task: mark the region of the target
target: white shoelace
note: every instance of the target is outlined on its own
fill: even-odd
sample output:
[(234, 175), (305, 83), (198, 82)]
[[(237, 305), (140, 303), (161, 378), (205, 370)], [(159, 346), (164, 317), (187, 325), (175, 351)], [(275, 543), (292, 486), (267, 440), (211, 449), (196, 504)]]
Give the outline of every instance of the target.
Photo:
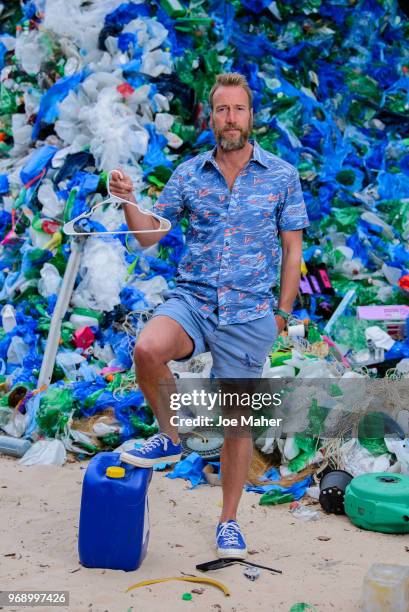
[(222, 526), (218, 535), (218, 539), (221, 537), (225, 538), (225, 543), (228, 545), (234, 545), (232, 546), (238, 545), (238, 537), (240, 533), (240, 529), (238, 523), (227, 523), (222, 524)]
[(141, 453), (145, 453), (146, 451), (150, 451), (156, 448), (162, 443), (165, 451), (167, 450), (169, 439), (163, 434), (159, 433), (147, 439), (146, 443), (138, 450)]

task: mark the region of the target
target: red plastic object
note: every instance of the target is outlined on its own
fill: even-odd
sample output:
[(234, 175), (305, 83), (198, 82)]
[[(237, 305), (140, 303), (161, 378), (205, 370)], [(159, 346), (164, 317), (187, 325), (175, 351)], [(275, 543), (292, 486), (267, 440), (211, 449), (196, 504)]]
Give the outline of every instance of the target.
[(401, 277), (398, 282), (399, 287), (407, 291), (409, 291), (409, 275), (405, 275)]
[(73, 342), (77, 348), (86, 349), (90, 347), (93, 343), (95, 339), (95, 335), (89, 327), (84, 327), (76, 330), (73, 335)]
[(125, 98), (131, 96), (134, 91), (134, 89), (129, 83), (125, 82), (123, 83), (117, 87), (117, 89), (121, 95), (125, 97)]
[(42, 223), (42, 229), (45, 233), (49, 234), (53, 234), (59, 230), (61, 226), (61, 224), (55, 221), (51, 220), (44, 220)]

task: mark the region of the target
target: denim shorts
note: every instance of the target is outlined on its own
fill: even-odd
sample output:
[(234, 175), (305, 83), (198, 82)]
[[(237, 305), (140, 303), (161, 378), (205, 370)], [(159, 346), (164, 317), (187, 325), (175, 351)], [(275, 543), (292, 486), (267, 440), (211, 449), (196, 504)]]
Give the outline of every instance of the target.
[(210, 374), (210, 378), (260, 378), (265, 361), (277, 336), (277, 327), (274, 314), (270, 312), (263, 316), (251, 321), (220, 326), (217, 311), (204, 318), (199, 311), (182, 297), (170, 297), (155, 309), (152, 318), (159, 315), (167, 316), (178, 322), (194, 342), (194, 350), (190, 355), (177, 361), (184, 362), (199, 354), (210, 351), (213, 359), (213, 365)]

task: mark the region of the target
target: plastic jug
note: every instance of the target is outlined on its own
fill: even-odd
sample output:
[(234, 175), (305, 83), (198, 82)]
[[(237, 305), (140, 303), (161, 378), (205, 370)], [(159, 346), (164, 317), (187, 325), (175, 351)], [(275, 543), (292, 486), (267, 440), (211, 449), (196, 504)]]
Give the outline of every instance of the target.
[(118, 569), (131, 572), (140, 566), (147, 552), (149, 532), (148, 488), (152, 475), (152, 468), (139, 468), (121, 463), (118, 452), (103, 452), (95, 456), (90, 462), (84, 477), (82, 492), (79, 528), (79, 561), (84, 567)]
[(31, 446), (31, 442), (29, 440), (10, 436), (6, 436), (0, 435), (0, 453), (8, 455), (15, 457), (22, 457)]
[(363, 612), (407, 612), (409, 609), (409, 566), (405, 566), (390, 564), (376, 563), (370, 567), (364, 579), (362, 594), (362, 608)]

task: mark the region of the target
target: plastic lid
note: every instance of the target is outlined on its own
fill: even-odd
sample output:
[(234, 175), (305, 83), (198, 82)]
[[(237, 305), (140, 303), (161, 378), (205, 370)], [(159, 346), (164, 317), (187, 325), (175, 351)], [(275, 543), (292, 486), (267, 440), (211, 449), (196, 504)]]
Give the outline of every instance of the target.
[(106, 470), (106, 476), (110, 477), (111, 478), (123, 478), (125, 475), (125, 470), (123, 467), (117, 466), (109, 466)]

